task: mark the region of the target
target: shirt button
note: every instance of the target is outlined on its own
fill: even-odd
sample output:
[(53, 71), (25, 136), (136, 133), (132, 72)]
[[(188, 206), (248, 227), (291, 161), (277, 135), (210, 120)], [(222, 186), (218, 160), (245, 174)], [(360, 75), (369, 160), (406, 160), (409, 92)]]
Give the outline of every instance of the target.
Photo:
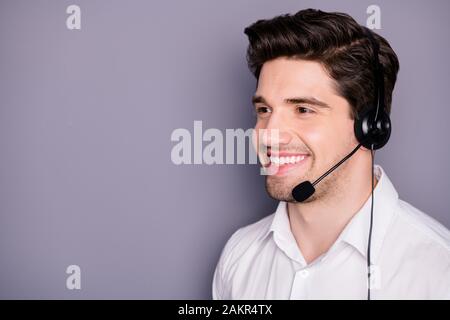
[(309, 276), (309, 271), (307, 270), (301, 270), (300, 273), (301, 277), (306, 278)]

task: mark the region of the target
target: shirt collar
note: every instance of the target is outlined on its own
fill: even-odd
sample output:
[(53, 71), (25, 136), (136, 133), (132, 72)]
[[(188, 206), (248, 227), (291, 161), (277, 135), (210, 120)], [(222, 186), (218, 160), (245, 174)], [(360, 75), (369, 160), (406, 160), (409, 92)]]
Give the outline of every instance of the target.
[(299, 249), (290, 227), (290, 224), (287, 209), (287, 202), (283, 201), (280, 201), (274, 215), (272, 223), (270, 227), (267, 232), (267, 235), (273, 232), (273, 238), (278, 247), (291, 259), (296, 261), (300, 263), (305, 263), (304, 259)]
[[(394, 215), (398, 200), (398, 193), (390, 180), (381, 166), (375, 166), (375, 172), (378, 182), (374, 190), (373, 223), (372, 228), (371, 251), (371, 260), (375, 262), (379, 254), (383, 240)], [(371, 207), (372, 198), (370, 195), (368, 199), (363, 206), (351, 220), (344, 229), (339, 238), (356, 248), (366, 259), (367, 257), (367, 252), (369, 232)]]
[[(386, 232), (394, 214), (398, 199), (398, 193), (390, 180), (381, 166), (376, 165), (374, 172), (378, 180), (377, 184), (374, 190), (373, 224), (372, 229), (371, 252), (371, 259), (374, 263), (377, 258)], [(353, 217), (341, 233), (336, 242), (342, 241), (354, 247), (366, 259), (370, 221), (371, 197), (370, 195), (363, 206)], [(291, 230), (287, 210), (287, 202), (280, 201), (276, 210), (271, 224), (266, 235), (273, 232), (275, 240), (280, 248), (290, 257), (295, 260), (302, 260), (301, 255)]]

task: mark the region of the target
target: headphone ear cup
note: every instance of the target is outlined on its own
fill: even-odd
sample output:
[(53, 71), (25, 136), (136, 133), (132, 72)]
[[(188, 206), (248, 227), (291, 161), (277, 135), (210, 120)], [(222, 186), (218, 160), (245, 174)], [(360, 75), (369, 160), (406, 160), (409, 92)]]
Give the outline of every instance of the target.
[(390, 137), (391, 133), (391, 123), (389, 115), (383, 110), (379, 110), (376, 122), (375, 121), (376, 112), (376, 108), (367, 108), (359, 114), (357, 119), (355, 119), (354, 123), (354, 127), (355, 135), (357, 139), (362, 145), (364, 147), (371, 150), (372, 144), (374, 150), (382, 148), (388, 141)]

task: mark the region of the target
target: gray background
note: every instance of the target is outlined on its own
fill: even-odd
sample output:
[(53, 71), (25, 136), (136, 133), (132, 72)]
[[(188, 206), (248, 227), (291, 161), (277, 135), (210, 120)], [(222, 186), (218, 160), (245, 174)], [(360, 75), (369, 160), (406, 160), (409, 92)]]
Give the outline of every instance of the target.
[[(373, 1), (212, 1), (208, 0), (172, 1), (2, 1), (0, 9), (0, 298), (98, 298), (209, 299), (213, 272), (223, 246), (232, 232), (273, 212), (277, 203), (268, 198), (257, 165), (173, 165), (170, 159), (172, 131), (177, 128), (193, 129), (193, 120), (203, 120), (203, 128), (251, 128), (254, 124), (250, 101), (256, 84), (245, 63), (246, 38), (242, 29), (256, 20), (311, 7), (348, 13), (365, 25), (367, 7)], [(448, 96), (449, 91), (450, 1), (381, 1), (382, 31), (399, 56), (401, 67), (393, 102), (393, 135), (389, 144), (377, 154), (376, 162), (383, 166), (403, 198), (449, 227), (450, 154), (447, 139), (450, 134)], [(82, 30), (73, 32), (66, 28), (66, 6), (80, 4), (82, 12)], [(78, 264), (82, 272), (82, 290), (66, 290), (66, 266)]]

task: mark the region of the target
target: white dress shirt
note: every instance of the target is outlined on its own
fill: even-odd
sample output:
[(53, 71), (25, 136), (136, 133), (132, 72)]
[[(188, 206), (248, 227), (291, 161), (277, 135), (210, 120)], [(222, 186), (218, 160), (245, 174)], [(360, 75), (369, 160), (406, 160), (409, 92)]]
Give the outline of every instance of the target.
[[(279, 202), (276, 212), (252, 224), (237, 230), (226, 243), (214, 273), (212, 288), (213, 299), (367, 299), (367, 244), (369, 229), (371, 196), (358, 213), (356, 213), (327, 252), (308, 264), (302, 254), (291, 231), (286, 202)], [(374, 191), (374, 210), (371, 252), (372, 271), (371, 282), (371, 299), (450, 299), (450, 233), (444, 226), (406, 202), (399, 199), (398, 194), (385, 172), (380, 166), (376, 166), (375, 171), (378, 181)]]

